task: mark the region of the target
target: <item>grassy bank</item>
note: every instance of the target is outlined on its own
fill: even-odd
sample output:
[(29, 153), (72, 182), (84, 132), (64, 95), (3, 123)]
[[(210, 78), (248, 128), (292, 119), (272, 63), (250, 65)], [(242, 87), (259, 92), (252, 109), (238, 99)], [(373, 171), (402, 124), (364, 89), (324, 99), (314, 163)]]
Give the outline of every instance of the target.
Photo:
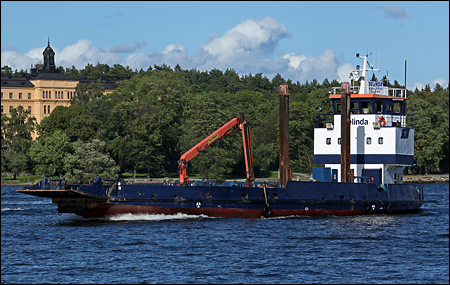
[(38, 182), (42, 179), (42, 176), (41, 175), (21, 176), (16, 176), (16, 180), (13, 179), (13, 176), (3, 176), (2, 174), (1, 179), (1, 185), (21, 185), (34, 184)]

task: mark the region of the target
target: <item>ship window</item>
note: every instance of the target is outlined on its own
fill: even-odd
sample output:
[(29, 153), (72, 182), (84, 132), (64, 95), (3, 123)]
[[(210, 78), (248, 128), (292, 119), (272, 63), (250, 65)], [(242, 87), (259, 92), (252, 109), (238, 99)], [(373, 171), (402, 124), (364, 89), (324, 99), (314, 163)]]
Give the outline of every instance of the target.
[(340, 102), (336, 102), (336, 106), (335, 104), (336, 108), (336, 114), (341, 114), (341, 103)]
[(211, 194), (212, 193), (208, 192), (205, 194), (206, 198), (211, 198)]
[(351, 101), (350, 104), (350, 110), (351, 114), (359, 114), (360, 112), (359, 113), (358, 101)]
[(272, 193), (272, 198), (274, 199), (278, 199), (278, 197), (277, 193)]
[(383, 144), (383, 137), (379, 137), (378, 140), (378, 144)]
[(383, 102), (381, 101), (375, 101), (375, 108), (377, 113), (382, 113), (383, 111)]
[(341, 145), (341, 138), (338, 138), (338, 144)]
[(394, 102), (394, 112), (397, 113), (401, 113), (401, 102)]
[(388, 104), (387, 107), (387, 111), (392, 112), (393, 110), (393, 105), (392, 104)]
[(370, 145), (372, 141), (371, 137), (368, 137), (366, 140), (367, 144)]
[(329, 145), (331, 144), (331, 138), (326, 138), (326, 144)]
[(363, 113), (366, 114), (370, 114), (372, 113), (372, 109), (371, 102), (369, 101), (363, 101), (361, 102)]

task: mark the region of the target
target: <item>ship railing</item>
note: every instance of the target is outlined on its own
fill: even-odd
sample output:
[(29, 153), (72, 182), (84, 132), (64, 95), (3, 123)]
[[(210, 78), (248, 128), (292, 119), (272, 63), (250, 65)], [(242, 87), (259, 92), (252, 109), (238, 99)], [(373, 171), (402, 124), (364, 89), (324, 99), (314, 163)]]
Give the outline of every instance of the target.
[(408, 114), (404, 115), (400, 114), (384, 114), (378, 113), (375, 118), (377, 123), (381, 117), (383, 117), (385, 121), (385, 127), (395, 127), (412, 128), (413, 122), (413, 115), (415, 114)]
[[(379, 88), (365, 87), (363, 91), (364, 92), (360, 92), (360, 86), (351, 86), (350, 91), (353, 94), (360, 94), (358, 93), (367, 94), (376, 94), (390, 96), (392, 97), (407, 98), (407, 89), (402, 88), (384, 87)], [(341, 94), (341, 87), (332, 87), (333, 91), (332, 90), (332, 94)]]
[(354, 176), (355, 180), (356, 178), (356, 183), (364, 183), (368, 184), (369, 183), (373, 183), (373, 177), (369, 176)]

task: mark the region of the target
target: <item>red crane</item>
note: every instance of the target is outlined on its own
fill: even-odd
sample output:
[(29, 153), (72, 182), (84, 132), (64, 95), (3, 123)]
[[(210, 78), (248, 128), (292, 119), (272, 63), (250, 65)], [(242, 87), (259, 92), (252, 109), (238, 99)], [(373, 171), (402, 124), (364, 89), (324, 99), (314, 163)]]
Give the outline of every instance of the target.
[[(188, 162), (192, 160), (196, 155), (202, 151), (212, 143), (216, 140), (237, 130), (236, 125), (242, 132), (246, 170), (247, 181), (246, 179), (245, 186), (247, 187), (251, 187), (251, 181), (254, 181), (253, 160), (250, 125), (244, 120), (244, 113), (241, 113), (241, 119), (235, 118), (230, 121), (214, 132), (206, 138), (193, 147), (188, 151), (182, 155), (178, 161), (179, 167), (180, 177), (178, 186), (184, 186), (189, 185), (189, 178), (187, 172)], [(229, 129), (234, 128), (231, 130)]]

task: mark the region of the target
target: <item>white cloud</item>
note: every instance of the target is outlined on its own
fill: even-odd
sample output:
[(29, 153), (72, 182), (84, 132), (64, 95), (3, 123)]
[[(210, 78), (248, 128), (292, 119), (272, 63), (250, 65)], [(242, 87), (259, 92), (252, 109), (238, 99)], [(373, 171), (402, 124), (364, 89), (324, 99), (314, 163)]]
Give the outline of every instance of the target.
[(345, 63), (337, 69), (337, 75), (339, 78), (338, 80), (341, 82), (350, 82), (350, 77), (349, 79), (350, 74), (354, 69), (353, 65), (352, 65), (349, 63)]
[[(448, 80), (445, 80), (440, 78), (438, 79), (433, 80), (431, 84), (430, 85), (431, 90), (435, 90), (433, 89), (435, 88), (437, 83), (438, 83), (442, 86), (440, 87), (447, 88), (448, 86)], [(413, 91), (417, 88), (418, 90), (422, 90), (425, 86), (426, 85), (420, 82), (415, 82), (413, 85), (413, 87), (409, 87), (408, 89)]]
[[(92, 41), (85, 39), (80, 39), (77, 43), (67, 46), (60, 51), (54, 48), (56, 54), (55, 59), (57, 66), (61, 65), (66, 68), (73, 66), (82, 70), (88, 63), (92, 64), (103, 63), (110, 65), (117, 63), (138, 70), (142, 69), (147, 70), (149, 66), (165, 64), (173, 68), (177, 64), (186, 69), (196, 68), (197, 70), (208, 71), (215, 68), (222, 70), (229, 68), (236, 70), (239, 74), (262, 73), (268, 78), (272, 78), (279, 72), (284, 78), (303, 83), (315, 79), (322, 81), (327, 77), (331, 82), (334, 78), (343, 81), (349, 81), (348, 76), (353, 67), (347, 63), (339, 63), (332, 48), (326, 48), (317, 57), (294, 52), (288, 53), (283, 56), (273, 58), (275, 49), (280, 41), (290, 37), (287, 28), (269, 16), (261, 20), (250, 19), (236, 25), (221, 36), (216, 32), (209, 36), (206, 44), (199, 46), (193, 55), (189, 55), (186, 48), (180, 44), (169, 44), (163, 51), (152, 51), (148, 53), (134, 53), (135, 50), (146, 45), (146, 40), (136, 41), (133, 45), (125, 44), (120, 44), (108, 49), (95, 48)], [(24, 69), (37, 62), (43, 60), (42, 53), (45, 47), (30, 50), (26, 55), (20, 55), (16, 52), (8, 51), (2, 53), (2, 65), (8, 65), (13, 68)]]
[(2, 67), (6, 65), (12, 68), (13, 71), (17, 69), (19, 72), (21, 69), (26, 70), (30, 70), (32, 63), (33, 65), (36, 63), (43, 60), (42, 56), (42, 54), (40, 58), (30, 57), (26, 55), (22, 55), (14, 51), (5, 51), (1, 53), (1, 65)]
[[(347, 71), (348, 67), (347, 65), (342, 66), (338, 68), (337, 60), (333, 50), (330, 48), (326, 48), (317, 58), (313, 56), (309, 55), (298, 54), (292, 53), (285, 55), (282, 57), (289, 60), (288, 67), (289, 72), (291, 80), (296, 81), (303, 82), (307, 80), (317, 79), (320, 82), (327, 78), (331, 80), (335, 79), (339, 74), (340, 71), (343, 76), (343, 73)], [(348, 78), (348, 72), (347, 75)]]
[(433, 89), (438, 82), (442, 87), (446, 88), (444, 87), (448, 86), (448, 82), (447, 84), (448, 81), (440, 78), (438, 79), (436, 79), (432, 81), (432, 86), (431, 86)]
[(419, 82), (415, 82), (417, 83), (414, 83), (413, 88), (407, 88), (413, 91), (417, 88), (418, 90), (422, 90), (422, 89), (425, 85)]
[(263, 54), (267, 55), (271, 55), (279, 40), (289, 37), (288, 32), (286, 27), (270, 17), (267, 17), (262, 20), (250, 19), (237, 25), (231, 29), (225, 32), (224, 36), (220, 37), (216, 35), (206, 44), (199, 47), (211, 55), (216, 56), (216, 61), (220, 64), (235, 62), (249, 56), (252, 58), (257, 57)]

